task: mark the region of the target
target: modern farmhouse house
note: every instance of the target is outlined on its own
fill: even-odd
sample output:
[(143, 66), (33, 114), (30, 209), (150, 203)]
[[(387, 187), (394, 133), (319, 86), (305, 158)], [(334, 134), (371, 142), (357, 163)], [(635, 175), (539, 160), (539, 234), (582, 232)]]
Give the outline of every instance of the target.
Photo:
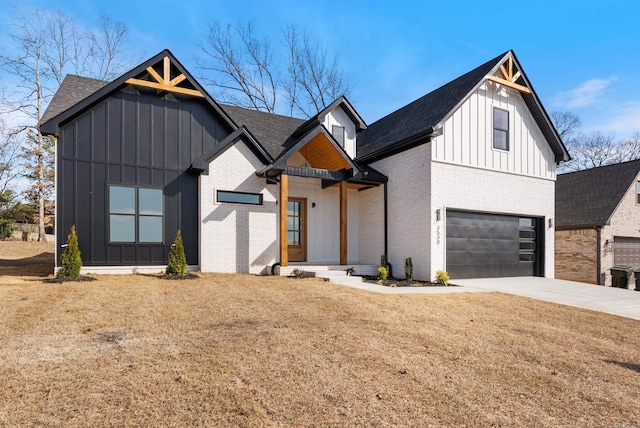
[(447, 270), (453, 278), (537, 275), (554, 276), (554, 223), (556, 164), (570, 158), (513, 52), (509, 51), (368, 126), (348, 100), (342, 96), (308, 121), (218, 104), (169, 51), (164, 51), (110, 83), (67, 75), (41, 122), (42, 132), (57, 137), (57, 240), (60, 245), (72, 225), (76, 224), (85, 272), (126, 272), (162, 269), (177, 229), (182, 231), (188, 263), (201, 271), (287, 274), (295, 266), (353, 266), (359, 273), (372, 273), (386, 254), (396, 276), (402, 276), (405, 258), (412, 257), (415, 279), (432, 280), (437, 270)]

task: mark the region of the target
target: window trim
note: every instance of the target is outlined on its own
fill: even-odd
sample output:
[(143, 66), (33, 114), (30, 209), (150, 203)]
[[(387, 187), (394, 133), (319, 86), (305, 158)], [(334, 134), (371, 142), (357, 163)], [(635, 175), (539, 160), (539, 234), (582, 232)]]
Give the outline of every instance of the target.
[[(106, 225), (107, 231), (105, 239), (108, 245), (112, 244), (117, 245), (164, 245), (165, 241), (165, 197), (163, 188), (134, 185), (130, 185), (119, 183), (107, 183)], [(111, 213), (111, 187), (117, 187), (134, 189), (134, 202), (135, 206), (133, 214)], [(111, 215), (126, 215), (134, 218), (134, 232), (135, 236), (133, 241), (117, 241), (111, 240)], [(161, 192), (162, 200), (162, 212), (160, 215), (148, 214), (140, 214), (139, 193), (139, 189), (153, 190), (157, 190)], [(141, 217), (148, 218), (159, 218), (162, 220), (161, 229), (161, 241), (140, 241), (140, 224), (139, 220)]]
[[(245, 205), (251, 205), (262, 206), (264, 201), (262, 193), (245, 192), (235, 191), (229, 191), (225, 190), (215, 189), (215, 204), (229, 203)], [(258, 203), (249, 202), (231, 201), (220, 200), (220, 193), (232, 194), (243, 195), (258, 196)]]
[[(504, 152), (510, 152), (510, 114), (509, 110), (499, 107), (493, 106), (492, 125), (492, 149), (497, 150)], [(501, 111), (507, 113), (507, 129), (497, 127), (495, 117), (496, 119), (496, 111)], [(500, 131), (506, 133), (506, 148), (496, 147), (495, 131)]]
[[(332, 124), (332, 136), (340, 146), (344, 148), (345, 147), (346, 139), (346, 130), (344, 126), (334, 124), (333, 126)], [(335, 130), (338, 128), (342, 130), (342, 141), (338, 140), (335, 135)]]

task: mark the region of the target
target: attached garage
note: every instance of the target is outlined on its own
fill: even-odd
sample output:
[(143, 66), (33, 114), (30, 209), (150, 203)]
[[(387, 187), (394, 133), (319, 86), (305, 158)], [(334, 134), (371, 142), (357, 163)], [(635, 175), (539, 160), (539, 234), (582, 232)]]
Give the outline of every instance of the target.
[(640, 268), (640, 238), (626, 237), (615, 236), (614, 239), (614, 265), (624, 265), (636, 268)]
[(505, 277), (526, 276), (542, 276), (544, 263), (543, 257), (544, 249), (543, 220), (539, 218), (452, 210), (447, 210), (446, 219), (446, 268), (451, 278)]

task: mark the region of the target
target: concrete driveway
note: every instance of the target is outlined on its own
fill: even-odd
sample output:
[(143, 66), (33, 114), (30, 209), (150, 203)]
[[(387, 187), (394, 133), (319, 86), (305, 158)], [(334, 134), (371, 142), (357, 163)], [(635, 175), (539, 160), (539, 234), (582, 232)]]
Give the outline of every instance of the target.
[(537, 277), (515, 277), (511, 278), (491, 278), (450, 280), (451, 284), (474, 290), (496, 291), (581, 308), (598, 311), (619, 316), (640, 320), (640, 292), (629, 290), (561, 280)]

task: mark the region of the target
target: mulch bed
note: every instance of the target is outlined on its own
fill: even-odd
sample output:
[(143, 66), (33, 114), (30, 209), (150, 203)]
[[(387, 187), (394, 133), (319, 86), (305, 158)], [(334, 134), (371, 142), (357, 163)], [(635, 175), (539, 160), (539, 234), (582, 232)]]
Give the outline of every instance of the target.
[(385, 280), (378, 279), (376, 276), (363, 276), (364, 283), (365, 282), (391, 287), (432, 287), (451, 286), (436, 282), (422, 281), (401, 279), (395, 278), (389, 278)]
[(48, 283), (55, 283), (76, 282), (86, 282), (95, 281), (96, 279), (97, 278), (86, 276), (78, 276), (80, 277), (72, 278), (52, 278), (44, 279), (43, 282)]

